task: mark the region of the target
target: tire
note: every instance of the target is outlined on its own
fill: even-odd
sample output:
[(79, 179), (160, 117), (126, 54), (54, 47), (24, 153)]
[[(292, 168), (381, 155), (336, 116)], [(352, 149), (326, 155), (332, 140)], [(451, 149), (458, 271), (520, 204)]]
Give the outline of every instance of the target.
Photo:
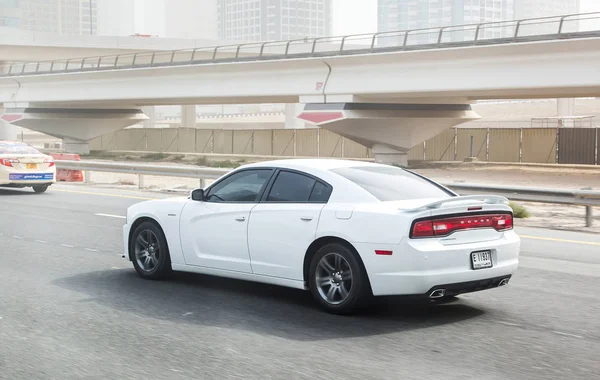
[[(362, 263), (355, 252), (345, 245), (337, 243), (330, 243), (319, 249), (312, 259), (309, 269), (309, 288), (313, 297), (319, 305), (329, 313), (344, 315), (351, 314), (366, 306), (367, 302), (372, 296), (367, 274)], [(340, 256), (343, 260), (337, 261)], [(324, 264), (323, 260), (330, 265)]]
[(163, 232), (156, 223), (147, 221), (142, 223), (134, 230), (129, 243), (129, 251), (131, 260), (136, 271), (142, 278), (152, 280), (160, 280), (166, 278), (172, 272), (171, 262), (166, 239)]
[(49, 185), (34, 185), (36, 186), (32, 186), (35, 193), (44, 193), (48, 189)]

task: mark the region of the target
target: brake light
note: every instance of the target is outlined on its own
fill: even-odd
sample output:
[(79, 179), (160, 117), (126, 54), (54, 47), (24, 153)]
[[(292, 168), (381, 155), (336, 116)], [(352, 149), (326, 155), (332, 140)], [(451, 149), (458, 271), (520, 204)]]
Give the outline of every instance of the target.
[(498, 231), (508, 230), (513, 228), (513, 218), (511, 214), (484, 214), (480, 215), (471, 215), (438, 219), (430, 219), (418, 221), (414, 223), (411, 233), (411, 238), (430, 237), (436, 237), (445, 236), (457, 231), (462, 230), (486, 228), (493, 228)]
[(44, 163), (48, 164), (48, 167), (53, 167), (55, 164), (54, 160), (51, 158), (46, 158), (44, 161)]
[(12, 163), (17, 163), (21, 162), (17, 159), (11, 158), (0, 158), (0, 165), (2, 165), (8, 167), (13, 167)]

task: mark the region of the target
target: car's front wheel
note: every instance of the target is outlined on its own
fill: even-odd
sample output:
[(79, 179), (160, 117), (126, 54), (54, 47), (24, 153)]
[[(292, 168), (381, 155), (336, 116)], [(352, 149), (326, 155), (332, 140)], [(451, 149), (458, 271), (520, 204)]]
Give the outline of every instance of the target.
[(45, 193), (49, 186), (47, 185), (37, 185), (33, 186), (34, 193)]
[(365, 269), (355, 253), (349, 248), (342, 244), (336, 243), (330, 243), (319, 249), (312, 259), (309, 271), (309, 288), (316, 301), (327, 311), (336, 314), (349, 314), (364, 306), (370, 295), (370, 287)]
[(171, 263), (166, 239), (162, 230), (154, 222), (142, 222), (134, 231), (130, 243), (130, 252), (132, 261), (135, 269), (140, 276), (146, 279), (156, 280), (165, 278), (171, 271)]

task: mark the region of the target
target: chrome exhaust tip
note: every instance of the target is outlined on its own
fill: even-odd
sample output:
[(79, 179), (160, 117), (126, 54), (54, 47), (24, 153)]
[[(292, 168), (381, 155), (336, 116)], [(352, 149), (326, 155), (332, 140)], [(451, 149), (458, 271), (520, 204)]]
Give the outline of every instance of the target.
[(508, 284), (509, 280), (509, 278), (505, 278), (503, 279), (499, 282), (498, 287), (504, 286)]
[(434, 299), (443, 297), (445, 294), (445, 289), (437, 289), (433, 291), (432, 291), (429, 296), (430, 299)]

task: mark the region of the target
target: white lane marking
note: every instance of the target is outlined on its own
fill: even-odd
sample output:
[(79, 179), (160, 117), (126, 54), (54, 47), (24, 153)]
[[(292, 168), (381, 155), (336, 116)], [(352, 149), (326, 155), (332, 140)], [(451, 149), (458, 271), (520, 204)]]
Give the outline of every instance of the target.
[(63, 247), (70, 248), (74, 248), (74, 247), (73, 245), (63, 244), (59, 244)]
[(117, 270), (122, 268), (116, 267), (111, 267), (111, 269), (116, 269)]
[(35, 240), (35, 242), (43, 244), (47, 244), (47, 242), (42, 240)]
[(126, 217), (124, 216), (109, 214), (100, 213), (96, 213), (93, 215), (100, 216), (114, 218), (122, 219), (126, 219)]
[(98, 250), (90, 248), (83, 248), (87, 251), (94, 252), (98, 252)]
[(567, 333), (561, 332), (559, 331), (555, 331), (553, 332), (559, 335), (571, 337), (577, 338), (582, 340), (583, 336)]
[(13, 238), (22, 240), (25, 238), (18, 236), (13, 236)]
[(188, 316), (194, 314), (191, 312), (187, 312), (182, 315), (183, 317)]
[(514, 326), (518, 327), (521, 325), (514, 323), (513, 323), (502, 321), (498, 321), (498, 323), (509, 326)]

